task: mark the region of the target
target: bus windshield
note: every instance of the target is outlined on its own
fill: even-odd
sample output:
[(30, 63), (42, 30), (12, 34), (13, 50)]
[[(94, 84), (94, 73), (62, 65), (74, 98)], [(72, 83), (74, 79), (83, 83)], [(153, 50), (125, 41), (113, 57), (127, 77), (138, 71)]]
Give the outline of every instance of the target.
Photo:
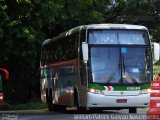
[(99, 83), (116, 83), (129, 84), (133, 84), (148, 83), (151, 79), (151, 70), (149, 49), (146, 47), (138, 47), (134, 48), (129, 46), (125, 47), (118, 46), (112, 47), (105, 47), (93, 46), (91, 47), (90, 48), (90, 70), (91, 72), (90, 73), (92, 77), (92, 82)]

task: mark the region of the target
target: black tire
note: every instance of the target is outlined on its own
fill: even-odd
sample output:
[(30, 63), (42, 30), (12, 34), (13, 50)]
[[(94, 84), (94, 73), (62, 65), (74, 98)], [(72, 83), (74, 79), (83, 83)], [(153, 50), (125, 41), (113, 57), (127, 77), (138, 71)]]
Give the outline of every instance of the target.
[(79, 105), (77, 92), (75, 90), (74, 92), (74, 106), (77, 107), (78, 110)]
[(53, 102), (52, 89), (49, 89), (48, 98), (46, 93), (46, 96), (48, 108), (49, 111), (62, 111), (66, 110), (66, 106), (62, 105), (54, 105)]
[(91, 113), (96, 113), (104, 111), (103, 110), (96, 108), (89, 108), (89, 109)]
[(46, 89), (46, 102), (48, 105), (48, 89)]
[(129, 108), (129, 113), (137, 113), (137, 108)]
[(53, 105), (52, 100), (53, 102), (52, 93), (52, 89), (49, 89), (49, 93), (47, 103), (48, 105), (48, 109), (49, 111), (53, 111)]
[(66, 110), (66, 106), (62, 105), (55, 105), (53, 107), (55, 112), (56, 111), (65, 111)]
[(86, 110), (86, 108), (84, 107), (80, 107), (79, 104), (78, 95), (76, 90), (74, 90), (74, 106), (77, 107), (77, 111), (81, 113), (81, 112), (85, 112)]

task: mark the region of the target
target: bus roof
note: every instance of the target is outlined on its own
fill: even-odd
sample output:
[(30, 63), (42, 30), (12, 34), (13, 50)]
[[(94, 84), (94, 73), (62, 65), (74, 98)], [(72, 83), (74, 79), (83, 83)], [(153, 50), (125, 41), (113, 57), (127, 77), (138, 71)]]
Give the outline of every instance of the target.
[(144, 26), (138, 25), (122, 24), (91, 24), (89, 25), (82, 25), (71, 29), (60, 34), (56, 37), (49, 39), (45, 40), (43, 43), (43, 45), (45, 45), (49, 43), (57, 40), (64, 37), (64, 36), (68, 36), (72, 34), (73, 33), (86, 29), (125, 29), (140, 30), (146, 30), (148, 29)]

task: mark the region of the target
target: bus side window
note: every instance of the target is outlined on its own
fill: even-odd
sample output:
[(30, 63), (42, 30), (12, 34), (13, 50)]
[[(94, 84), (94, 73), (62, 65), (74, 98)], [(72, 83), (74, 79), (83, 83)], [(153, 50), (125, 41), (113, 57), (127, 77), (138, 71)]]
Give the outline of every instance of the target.
[(59, 76), (62, 77), (67, 77), (74, 76), (74, 73), (73, 66), (71, 65), (67, 66), (63, 66), (59, 67)]

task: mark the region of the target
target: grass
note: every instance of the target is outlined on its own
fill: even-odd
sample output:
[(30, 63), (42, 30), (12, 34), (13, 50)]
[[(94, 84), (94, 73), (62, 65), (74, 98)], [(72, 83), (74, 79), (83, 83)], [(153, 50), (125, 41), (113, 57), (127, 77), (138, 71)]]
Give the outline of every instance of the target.
[(23, 104), (11, 105), (7, 103), (6, 102), (2, 108), (1, 106), (1, 110), (32, 110), (45, 109), (47, 108), (47, 105), (43, 103), (39, 102), (35, 103), (27, 103)]
[(159, 72), (160, 74), (160, 65), (159, 64), (155, 64), (153, 67), (153, 79), (156, 79), (158, 75)]

